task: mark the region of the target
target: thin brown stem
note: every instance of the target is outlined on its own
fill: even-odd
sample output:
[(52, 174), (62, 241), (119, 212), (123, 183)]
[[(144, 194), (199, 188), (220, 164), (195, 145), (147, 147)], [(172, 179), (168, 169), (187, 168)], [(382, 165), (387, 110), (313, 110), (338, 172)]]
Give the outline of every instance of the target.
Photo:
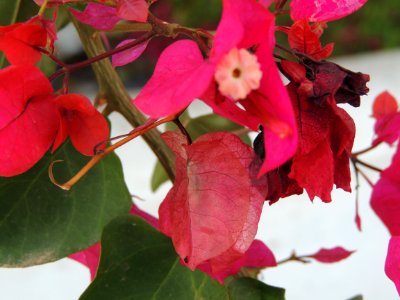
[(279, 265), (292, 261), (300, 262), (305, 264), (311, 262), (303, 257), (306, 257), (304, 256), (297, 256), (295, 252), (293, 251), (291, 255), (287, 258), (283, 260), (277, 262), (277, 265)]
[(63, 67), (67, 65), (62, 61), (59, 59), (53, 54), (47, 50), (43, 48), (35, 46), (33, 48), (47, 56), (57, 64)]
[(358, 171), (361, 175), (367, 182), (370, 186), (372, 189), (374, 186), (374, 185), (367, 175), (366, 176), (365, 172), (360, 169), (358, 169)]
[(377, 172), (381, 172), (384, 171), (372, 165), (360, 160), (356, 157), (352, 157), (352, 159), (356, 164), (360, 164), (361, 165)]
[(379, 146), (382, 143), (378, 143), (374, 145), (372, 145), (369, 147), (365, 149), (352, 153), (352, 157), (356, 157), (363, 154), (367, 153)]
[(175, 119), (175, 115), (158, 120), (150, 119), (144, 124), (136, 128), (126, 137), (120, 141), (108, 147), (101, 152), (93, 156), (89, 162), (69, 180), (65, 183), (61, 183), (57, 182), (54, 176), (53, 168), (56, 163), (62, 162), (62, 160), (57, 160), (51, 163), (48, 169), (50, 180), (56, 185), (65, 190), (70, 190), (73, 185), (74, 185), (87, 173), (99, 162), (106, 156), (118, 148), (139, 136), (160, 125)]
[(190, 135), (186, 129), (180, 121), (179, 118), (176, 118), (176, 119), (172, 121), (177, 125), (178, 129), (180, 130), (183, 135), (185, 135), (185, 136), (187, 140), (187, 142), (190, 146), (192, 143), (192, 139)]
[(152, 32), (148, 32), (143, 35), (137, 39), (122, 46), (111, 50), (90, 58), (84, 61), (68, 65), (64, 64), (63, 68), (57, 71), (49, 77), (50, 82), (51, 81), (66, 73), (70, 73), (74, 71), (85, 67), (109, 57), (113, 55), (124, 51), (134, 47), (154, 37), (156, 35)]

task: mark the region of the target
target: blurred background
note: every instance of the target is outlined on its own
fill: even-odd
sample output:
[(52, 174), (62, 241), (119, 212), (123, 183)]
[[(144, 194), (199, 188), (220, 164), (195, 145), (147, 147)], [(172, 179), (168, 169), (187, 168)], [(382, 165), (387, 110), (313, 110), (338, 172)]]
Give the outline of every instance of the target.
[[(333, 203), (326, 204), (317, 199), (312, 203), (305, 195), (283, 199), (273, 206), (265, 205), (258, 235), (274, 252), (278, 260), (286, 259), (294, 249), (299, 255), (315, 253), (318, 249), (340, 246), (357, 251), (349, 259), (333, 265), (314, 263), (306, 265), (293, 262), (263, 272), (260, 278), (269, 284), (284, 287), (289, 300), (349, 299), (357, 295), (363, 295), (366, 300), (384, 299), (390, 300), (399, 299), (394, 286), (386, 277), (383, 270), (389, 234), (370, 208), (369, 199), (371, 190), (365, 181), (361, 181), (360, 196), (360, 212), (363, 222), (363, 232), (358, 232), (354, 223), (355, 211), (355, 195), (336, 190), (333, 195)], [(354, 117), (357, 127), (355, 151), (369, 147), (373, 137), (373, 120), (370, 116), (372, 103), (375, 96), (386, 89), (400, 99), (400, 0), (374, 1), (370, 0), (361, 10), (346, 18), (330, 23), (322, 38), (322, 43), (335, 42), (334, 61), (351, 70), (371, 74), (370, 95), (363, 97), (361, 107), (357, 109), (347, 106), (343, 107)], [(0, 269), (0, 299), (13, 300), (27, 299), (38, 300), (56, 299), (63, 300), (76, 300), (90, 282), (88, 269), (73, 261), (64, 259), (58, 262), (24, 269)], [(164, 183), (154, 193), (150, 184), (156, 159), (142, 140), (136, 140), (116, 151), (123, 163), (126, 180), (131, 193), (143, 199), (135, 202), (143, 209), (157, 217), (157, 208), (172, 184)], [(161, 19), (193, 27), (202, 27), (213, 31), (218, 23), (221, 11), (221, 0), (158, 0), (152, 8), (153, 13)], [(144, 55), (134, 63), (117, 69), (133, 97), (151, 74), (158, 56), (171, 40), (160, 38), (151, 42)], [(73, 26), (67, 24), (59, 33), (57, 51), (63, 60), (70, 63), (86, 59)], [(90, 68), (86, 68), (79, 73), (74, 73), (71, 79), (71, 91), (83, 93), (94, 99), (97, 93), (97, 86)], [(383, 168), (389, 164), (394, 149), (384, 146), (365, 156), (366, 161)], [(130, 126), (120, 115), (114, 113), (110, 115), (113, 136), (130, 132)], [(22, 0), (23, 10), (18, 17), (21, 22), (35, 14), (37, 9), (32, 0)], [(189, 114), (192, 118), (211, 112), (209, 108), (199, 102), (194, 102), (189, 109)], [(111, 34), (108, 39), (112, 48), (127, 35)], [(49, 75), (56, 67), (44, 59), (40, 64)], [(278, 18), (278, 25), (290, 24), (288, 18), (284, 16)], [(373, 181), (378, 178), (376, 174), (366, 171)], [(284, 36), (277, 35), (277, 40), (284, 44)]]

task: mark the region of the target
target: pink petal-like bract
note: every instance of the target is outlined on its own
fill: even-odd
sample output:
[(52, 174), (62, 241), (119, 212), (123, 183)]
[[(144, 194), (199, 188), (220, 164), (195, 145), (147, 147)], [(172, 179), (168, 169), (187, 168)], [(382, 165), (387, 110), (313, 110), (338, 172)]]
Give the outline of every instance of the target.
[(371, 206), (375, 212), (386, 226), (391, 234), (392, 236), (400, 236), (400, 175), (399, 177), (400, 167), (400, 148), (399, 146), (390, 166), (381, 173), (381, 178), (374, 186), (371, 198)]
[(344, 17), (356, 11), (362, 7), (368, 0), (292, 0), (290, 5), (291, 17), (294, 20), (299, 20), (306, 19), (311, 22), (324, 22), (336, 20)]
[[(112, 56), (112, 63), (113, 67), (116, 67), (125, 65), (130, 63), (134, 61), (141, 56), (141, 55), (145, 50), (147, 46), (149, 41), (148, 40), (134, 47), (124, 51), (116, 54)], [(136, 41), (133, 39), (127, 39), (118, 44), (116, 47), (117, 48), (121, 47), (131, 42)]]
[(297, 145), (297, 129), (291, 102), (287, 92), (280, 77), (278, 69), (272, 55), (275, 43), (274, 34), (274, 17), (256, 1), (235, 1), (225, 0), (224, 5), (224, 11), (221, 22), (217, 30), (213, 48), (211, 52), (211, 61), (217, 61), (233, 47), (247, 47), (260, 43), (256, 53), (263, 75), (259, 89), (250, 94), (246, 99), (240, 101), (246, 111), (245, 113), (235, 106), (232, 101), (216, 94), (212, 95), (212, 88), (201, 98), (213, 108), (215, 112), (236, 122), (254, 129), (254, 124), (264, 126), (265, 132), (265, 144), (268, 149), (268, 156), (260, 170), (260, 176), (284, 163), (295, 153)]
[(82, 23), (90, 25), (97, 29), (102, 30), (109, 30), (113, 28), (121, 19), (121, 18), (116, 15), (117, 11), (116, 8), (100, 4), (93, 3), (89, 3), (83, 12), (76, 10), (72, 9), (70, 10), (76, 19)]
[(148, 5), (146, 0), (117, 0), (117, 15), (123, 19), (133, 21), (142, 22), (146, 22), (148, 15)]
[(335, 263), (347, 258), (355, 251), (349, 251), (341, 247), (334, 247), (336, 248), (328, 249), (323, 249), (325, 248), (320, 249), (317, 253), (310, 255), (306, 257), (312, 258), (320, 262), (325, 263)]
[(374, 128), (376, 134), (376, 138), (374, 139), (372, 144), (375, 145), (382, 142), (385, 142), (391, 145), (399, 139), (400, 135), (400, 112), (393, 112), (395, 113), (390, 113), (380, 117), (377, 119)]
[(392, 280), (396, 287), (399, 294), (400, 296), (400, 236), (394, 236), (390, 239), (389, 243), (385, 266), (385, 272), (388, 277)]
[[(264, 140), (267, 156), (259, 172), (260, 175), (272, 170), (286, 162), (296, 152), (298, 140), (298, 132), (294, 113), (289, 95), (282, 81), (277, 67), (272, 55), (273, 41), (268, 41), (261, 44), (256, 53), (260, 62), (263, 75), (261, 82), (260, 88), (254, 96), (253, 102), (256, 106), (264, 127)], [(273, 39), (273, 35), (268, 38)]]
[(274, 267), (277, 265), (275, 257), (271, 250), (260, 240), (254, 240), (249, 248), (244, 255), (234, 262), (226, 269), (218, 273), (213, 273), (211, 269), (210, 263), (205, 263), (197, 267), (204, 272), (208, 273), (212, 277), (217, 280), (222, 284), (223, 284), (225, 278), (232, 275), (237, 274), (241, 268), (245, 267), (250, 268), (257, 268)]
[(211, 49), (210, 61), (214, 63), (218, 63), (222, 56), (228, 53), (233, 47), (244, 48), (248, 48), (263, 41), (266, 37), (269, 38), (269, 33), (273, 29), (274, 17), (263, 6), (263, 5), (253, 0), (223, 0), (223, 12), (221, 20), (216, 32), (215, 38), (212, 50)]
[(92, 246), (82, 251), (70, 255), (67, 257), (74, 260), (84, 265), (89, 269), (91, 277), (92, 282), (93, 281), (96, 275), (100, 257), (101, 248), (99, 243), (97, 243)]
[(203, 93), (207, 88), (212, 80), (214, 68), (213, 66), (204, 61), (203, 57), (196, 43), (189, 40), (182, 40), (174, 43), (165, 50), (161, 55), (159, 59), (153, 75), (133, 102), (140, 110), (154, 118), (175, 114), (182, 110)]
[(176, 177), (174, 185), (161, 205), (159, 211), (161, 231), (172, 238), (176, 251), (189, 268), (194, 269), (199, 265), (206, 262), (210, 264), (211, 273), (217, 273), (223, 271), (244, 254), (253, 242), (257, 229), (262, 207), (267, 190), (265, 178), (256, 180), (258, 164), (253, 150), (235, 135), (221, 132), (205, 134), (190, 145), (186, 145), (186, 139), (178, 133), (169, 132), (162, 135), (176, 155)]

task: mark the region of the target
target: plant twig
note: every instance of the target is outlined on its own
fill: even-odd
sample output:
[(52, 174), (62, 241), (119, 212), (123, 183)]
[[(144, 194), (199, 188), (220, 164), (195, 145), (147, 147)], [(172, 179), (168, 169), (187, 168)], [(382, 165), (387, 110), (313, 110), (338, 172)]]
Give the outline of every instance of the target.
[(69, 180), (64, 183), (58, 183), (54, 176), (53, 168), (56, 163), (62, 162), (62, 160), (53, 161), (50, 165), (48, 169), (50, 180), (56, 185), (65, 190), (69, 190), (74, 185), (85, 175), (99, 162), (106, 156), (112, 152), (116, 149), (120, 147), (139, 136), (160, 125), (175, 119), (175, 116), (171, 116), (160, 120), (150, 119), (143, 125), (138, 127), (131, 132), (128, 136), (116, 143), (108, 147), (102, 151), (94, 155), (88, 163)]
[[(108, 103), (113, 110), (119, 112), (134, 127), (140, 126), (141, 124), (145, 123), (146, 119), (136, 107), (131, 104), (131, 98), (127, 92), (119, 76), (107, 58), (92, 64), (92, 67), (100, 87), (100, 93), (107, 99)], [(165, 170), (171, 180), (175, 179), (175, 169), (174, 156), (172, 152), (163, 141), (158, 130), (154, 129), (143, 135), (144, 139), (159, 159)], [(79, 34), (85, 51), (89, 57), (94, 57), (105, 52), (105, 50), (100, 38), (93, 36), (94, 29), (89, 26), (80, 23), (72, 18), (74, 24)]]

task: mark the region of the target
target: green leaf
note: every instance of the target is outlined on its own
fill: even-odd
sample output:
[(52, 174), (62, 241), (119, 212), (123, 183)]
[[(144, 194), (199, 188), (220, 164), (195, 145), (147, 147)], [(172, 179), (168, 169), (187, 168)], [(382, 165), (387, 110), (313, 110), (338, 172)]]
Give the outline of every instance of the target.
[(0, 1), (0, 13), (1, 11), (0, 18), (0, 26), (7, 26), (5, 25), (13, 24), (16, 20), (17, 15), (20, 7), (21, 1), (22, 0), (16, 0), (12, 1)]
[(363, 300), (363, 296), (361, 295), (357, 295), (353, 297), (347, 300)]
[(51, 183), (48, 176), (48, 167), (51, 161), (62, 158), (64, 162), (56, 165), (54, 170), (57, 180), (64, 182), (74, 175), (85, 163), (88, 159), (75, 151), (69, 142), (53, 156), (47, 154), (34, 168), (19, 176), (7, 178), (0, 178), (0, 266), (7, 267), (22, 267), (44, 263), (59, 259), (88, 247), (98, 241), (104, 226), (112, 219), (129, 211), (131, 204), (131, 198), (123, 179), (123, 175), (120, 161), (115, 154), (111, 154), (106, 157), (97, 165), (69, 191), (62, 190)]
[(181, 265), (172, 245), (171, 240), (156, 230), (140, 218), (132, 216), (122, 216), (115, 219), (105, 227), (101, 241), (102, 254), (96, 278), (80, 298), (80, 300), (102, 300), (125, 299), (184, 300), (190, 299), (215, 300), (245, 299), (284, 300), (284, 290), (266, 285), (254, 279), (244, 278), (226, 280), (227, 285), (221, 285), (201, 271), (192, 271)]
[(116, 219), (106, 226), (101, 240), (102, 254), (98, 272), (96, 278), (80, 298), (81, 300), (144, 299), (176, 300), (197, 299), (213, 299), (218, 300), (229, 299), (226, 288), (200, 271), (192, 271), (181, 265), (172, 245), (171, 240), (153, 228), (140, 218), (131, 216), (124, 216)]
[[(186, 129), (194, 140), (206, 133), (211, 132), (226, 131), (231, 132), (240, 130), (244, 129), (244, 127), (227, 119), (215, 114), (210, 114), (208, 115), (201, 116), (191, 120), (186, 127)], [(242, 141), (248, 144), (252, 143), (251, 142), (247, 134), (243, 134), (241, 137)]]
[(43, 55), (39, 62), (36, 65), (37, 67), (41, 69), (41, 70), (46, 76), (50, 76), (52, 74), (56, 71), (57, 67), (56, 63), (47, 56), (45, 55)]
[(170, 179), (169, 178), (163, 167), (159, 161), (157, 160), (156, 164), (154, 168), (151, 180), (151, 188), (154, 193), (163, 183), (168, 181)]
[[(4, 26), (14, 24), (16, 20), (20, 6), (21, 2), (21, 0), (15, 0), (13, 1), (0, 1), (0, 26)], [(3, 54), (4, 53), (0, 53), (0, 69), (4, 67), (5, 65), (5, 58)]]
[(285, 291), (284, 289), (267, 285), (255, 279), (249, 278), (237, 278), (239, 279), (234, 279), (229, 282), (228, 285), (230, 295), (230, 299), (235, 300), (249, 299), (254, 300), (285, 300)]

